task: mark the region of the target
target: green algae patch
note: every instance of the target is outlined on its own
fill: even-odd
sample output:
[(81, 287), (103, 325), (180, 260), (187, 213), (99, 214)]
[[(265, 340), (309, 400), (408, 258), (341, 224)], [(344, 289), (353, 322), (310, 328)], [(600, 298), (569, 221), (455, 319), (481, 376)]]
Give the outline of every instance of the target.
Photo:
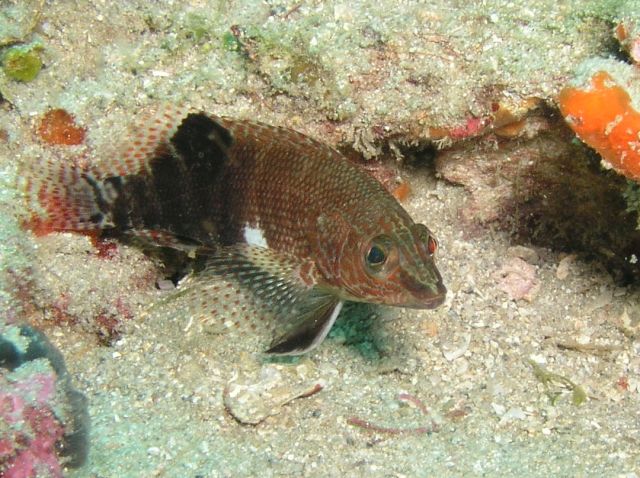
[(39, 44), (31, 44), (33, 45), (18, 46), (10, 47), (4, 54), (2, 60), (2, 68), (6, 75), (11, 79), (16, 81), (29, 82), (36, 78), (43, 65), (39, 53), (43, 47)]
[(375, 334), (374, 324), (378, 318), (376, 311), (376, 307), (369, 304), (347, 302), (342, 311), (338, 317), (328, 336), (330, 340), (341, 343), (356, 350), (364, 359), (371, 361), (377, 361), (381, 359), (385, 345), (382, 338)]

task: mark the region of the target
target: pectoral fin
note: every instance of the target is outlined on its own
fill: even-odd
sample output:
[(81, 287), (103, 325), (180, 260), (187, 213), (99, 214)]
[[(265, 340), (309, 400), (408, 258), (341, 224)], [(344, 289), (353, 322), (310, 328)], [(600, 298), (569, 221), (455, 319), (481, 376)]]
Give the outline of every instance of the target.
[(296, 318), (295, 325), (291, 327), (288, 332), (278, 337), (272, 342), (271, 347), (265, 352), (274, 355), (297, 355), (305, 353), (311, 350), (321, 343), (325, 338), (333, 325), (343, 305), (343, 301), (331, 297), (314, 309), (302, 314)]
[[(301, 264), (295, 258), (275, 252), (268, 248), (246, 245), (238, 245), (219, 249), (208, 259), (206, 269), (198, 274), (197, 282), (215, 280), (215, 276), (234, 283), (245, 297), (250, 296), (252, 301), (257, 307), (255, 312), (266, 329), (271, 329), (276, 339), (272, 341), (267, 353), (281, 355), (295, 355), (304, 353), (316, 347), (326, 337), (342, 306), (342, 301), (336, 296), (316, 285), (303, 282), (300, 275)], [(202, 297), (201, 301), (221, 299)]]

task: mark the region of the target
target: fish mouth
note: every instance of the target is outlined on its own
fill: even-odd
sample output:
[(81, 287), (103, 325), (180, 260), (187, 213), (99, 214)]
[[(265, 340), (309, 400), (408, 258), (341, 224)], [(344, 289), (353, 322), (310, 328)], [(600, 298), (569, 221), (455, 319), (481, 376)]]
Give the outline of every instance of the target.
[(439, 306), (445, 301), (447, 290), (438, 274), (437, 280), (431, 284), (427, 284), (420, 282), (408, 275), (402, 276), (402, 283), (409, 295), (407, 303), (402, 306), (417, 309), (433, 309)]
[[(439, 294), (428, 299), (423, 302), (423, 308), (429, 309), (433, 309), (443, 304), (446, 298), (446, 289), (440, 293)], [(444, 289), (444, 287), (441, 288)]]
[(446, 298), (446, 289), (441, 285), (438, 289), (438, 295), (432, 295), (421, 297), (416, 297), (416, 301), (411, 303), (401, 305), (404, 307), (415, 309), (434, 309), (443, 304)]

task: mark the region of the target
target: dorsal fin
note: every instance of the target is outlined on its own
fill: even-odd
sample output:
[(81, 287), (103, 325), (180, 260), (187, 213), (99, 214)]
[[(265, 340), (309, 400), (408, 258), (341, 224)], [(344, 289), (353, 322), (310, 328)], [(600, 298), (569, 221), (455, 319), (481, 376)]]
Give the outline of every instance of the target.
[(217, 188), (229, 157), (227, 152), (233, 141), (232, 134), (213, 117), (201, 112), (186, 114), (171, 136), (154, 145), (153, 152), (145, 147), (144, 152), (147, 156), (134, 154), (141, 162), (136, 173), (123, 176), (104, 178), (104, 183), (111, 183), (112, 223), (123, 231), (135, 235), (138, 230), (161, 231), (165, 237), (172, 234), (206, 244), (216, 240), (219, 234), (211, 220), (211, 207), (219, 200)]
[(125, 141), (115, 146), (114, 150), (106, 152), (106, 159), (96, 173), (101, 177), (111, 177), (132, 175), (149, 173), (149, 162), (153, 157), (156, 151), (164, 145), (168, 144), (171, 137), (177, 132), (178, 128), (184, 119), (192, 110), (187, 107), (182, 107), (166, 104), (155, 109), (144, 113), (131, 125), (123, 135)]
[(230, 132), (219, 123), (209, 116), (201, 112), (199, 113), (189, 113), (182, 121), (175, 132), (170, 138), (170, 142), (178, 154), (186, 158), (200, 159), (211, 158), (217, 158), (224, 155), (233, 142)]
[(232, 145), (232, 138), (228, 130), (219, 123), (215, 117), (191, 108), (169, 105), (164, 105), (154, 110), (145, 113), (129, 127), (124, 136), (126, 140), (107, 153), (105, 159), (95, 174), (101, 178), (145, 174), (150, 172), (151, 162), (171, 147), (176, 152), (186, 157), (198, 158), (201, 153), (211, 153), (213, 144), (217, 145), (216, 150), (226, 150)]

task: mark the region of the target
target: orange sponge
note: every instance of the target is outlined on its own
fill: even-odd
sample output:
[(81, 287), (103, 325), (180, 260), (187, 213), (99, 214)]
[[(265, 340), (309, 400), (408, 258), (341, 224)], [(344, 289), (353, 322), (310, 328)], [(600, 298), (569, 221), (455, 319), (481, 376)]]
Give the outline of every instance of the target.
[(607, 72), (599, 71), (591, 77), (589, 88), (568, 87), (562, 90), (558, 98), (559, 107), (568, 124), (582, 140), (592, 147), (618, 172), (637, 181), (640, 180), (640, 113), (632, 107), (631, 98), (625, 89), (617, 84)]

